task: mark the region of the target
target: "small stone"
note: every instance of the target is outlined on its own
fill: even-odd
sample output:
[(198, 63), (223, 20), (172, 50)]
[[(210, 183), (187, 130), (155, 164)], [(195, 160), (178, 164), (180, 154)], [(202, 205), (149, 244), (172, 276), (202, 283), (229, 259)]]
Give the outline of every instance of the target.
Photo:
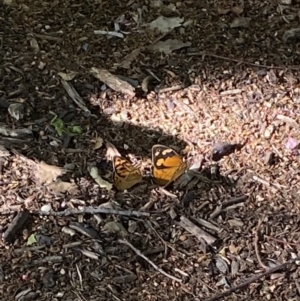
[(267, 139), (270, 139), (275, 130), (275, 126), (272, 124), (270, 125), (266, 128), (266, 129), (264, 133), (264, 137)]
[(274, 165), (275, 163), (275, 153), (271, 151), (267, 152), (267, 153), (265, 157), (264, 162), (267, 165)]
[(46, 213), (44, 214), (50, 213), (51, 209), (52, 209), (50, 204), (45, 204), (47, 205), (43, 205), (41, 208), (41, 212)]
[(24, 108), (23, 104), (19, 103), (14, 103), (9, 106), (8, 111), (11, 116), (17, 120), (19, 120), (23, 118), (24, 116)]

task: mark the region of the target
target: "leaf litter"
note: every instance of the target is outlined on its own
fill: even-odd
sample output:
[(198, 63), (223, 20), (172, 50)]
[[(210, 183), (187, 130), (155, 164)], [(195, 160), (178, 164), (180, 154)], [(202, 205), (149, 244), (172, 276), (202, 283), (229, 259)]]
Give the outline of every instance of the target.
[[(1, 230), (6, 231), (24, 207), (30, 212), (11, 237), (12, 244), (5, 242), (0, 249), (2, 278), (1, 289), (7, 298), (68, 299), (79, 298), (93, 300), (127, 299), (188, 300), (231, 300), (245, 298), (281, 300), (297, 300), (299, 296), (297, 280), (299, 205), (297, 201), (300, 180), (298, 173), (299, 110), (298, 65), (297, 46), (299, 5), (290, 1), (238, 3), (233, 1), (186, 1), (166, 4), (162, 1), (142, 2), (130, 1), (124, 6), (103, 1), (100, 10), (97, 3), (60, 4), (34, 1), (29, 4), (22, 2), (0, 9), (0, 18), (6, 21), (0, 43), (5, 63), (0, 68), (3, 80), (0, 84), (0, 121), (10, 130), (1, 132), (0, 143), (6, 150), (1, 160)], [(182, 188), (173, 185), (165, 191), (152, 187), (150, 183), (140, 185), (126, 193), (100, 188), (89, 175), (88, 166), (97, 166), (98, 175), (110, 182), (111, 166), (106, 154), (108, 141), (115, 146), (116, 151), (142, 162), (144, 172), (151, 176), (150, 148), (155, 143), (178, 146), (178, 151), (192, 162), (202, 155), (204, 159), (195, 165), (203, 180), (189, 174)], [(66, 144), (51, 123), (53, 113), (69, 125), (61, 115), (75, 107), (71, 125), (80, 125)], [(45, 182), (56, 183), (55, 177), (64, 183), (75, 183), (79, 191), (59, 189), (55, 193), (36, 182), (36, 164), (32, 160), (58, 167), (41, 172)], [(25, 246), (32, 233), (52, 236), (52, 246)], [(126, 240), (118, 240), (121, 233), (103, 230), (110, 223), (120, 224), (127, 232)], [(231, 146), (217, 149), (217, 162), (212, 162), (212, 149), (220, 140)], [(11, 115), (7, 108), (13, 103), (22, 103), (24, 111)], [(109, 75), (101, 79), (91, 76), (91, 68), (104, 69)], [(63, 175), (60, 167), (72, 163), (76, 167)], [(20, 130), (31, 132), (31, 136), (12, 137)], [(122, 88), (123, 82), (134, 81), (134, 89)], [(161, 48), (149, 51), (148, 46), (160, 43)], [(172, 41), (192, 44), (177, 48)], [(242, 148), (231, 147), (248, 139)], [(114, 209), (98, 207), (114, 203)], [(103, 30), (105, 34), (96, 35), (93, 30)], [(210, 245), (208, 237), (219, 244)], [(106, 145), (96, 140), (100, 135)], [(24, 43), (24, 31), (28, 32)]]

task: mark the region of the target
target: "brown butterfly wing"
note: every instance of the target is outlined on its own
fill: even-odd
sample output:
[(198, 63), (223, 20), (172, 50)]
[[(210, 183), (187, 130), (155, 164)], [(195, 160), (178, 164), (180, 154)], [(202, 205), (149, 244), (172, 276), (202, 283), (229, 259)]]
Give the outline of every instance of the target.
[(186, 171), (187, 165), (183, 161), (181, 157), (172, 149), (166, 146), (162, 145), (154, 145), (152, 149), (152, 164), (153, 162), (152, 173), (154, 178), (157, 183), (162, 186), (165, 186), (172, 182), (178, 178)]
[(131, 162), (127, 159), (119, 156), (114, 156), (113, 161), (113, 170), (114, 168), (113, 176), (113, 180), (115, 187), (119, 190), (125, 190), (130, 188), (138, 183), (142, 181), (142, 175), (139, 169), (134, 167)]

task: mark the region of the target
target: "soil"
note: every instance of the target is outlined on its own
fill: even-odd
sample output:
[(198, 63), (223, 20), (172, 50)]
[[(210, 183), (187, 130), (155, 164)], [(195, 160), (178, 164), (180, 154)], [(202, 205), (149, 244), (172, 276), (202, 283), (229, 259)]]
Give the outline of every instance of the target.
[[(300, 238), (299, 197), (300, 188), (299, 143), (300, 139), (299, 32), (299, 1), (282, 0), (278, 1), (125, 1), (13, 1), (5, 0), (0, 6), (0, 228), (2, 235), (0, 242), (0, 300), (206, 300), (300, 300), (299, 255)], [(156, 186), (151, 179), (151, 147), (156, 144), (163, 144), (176, 150), (188, 164), (189, 170), (180, 178), (163, 189)], [(112, 148), (141, 167), (146, 180), (123, 192), (113, 187), (113, 168), (109, 152)], [(97, 168), (100, 185), (91, 174), (92, 168)], [(94, 70), (100, 70), (106, 77), (96, 77)]]

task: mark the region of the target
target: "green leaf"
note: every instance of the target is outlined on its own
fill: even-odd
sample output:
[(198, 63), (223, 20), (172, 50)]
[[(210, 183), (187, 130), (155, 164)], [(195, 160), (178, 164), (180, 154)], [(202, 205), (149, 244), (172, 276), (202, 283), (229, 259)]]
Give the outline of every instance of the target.
[(29, 246), (37, 242), (34, 234), (32, 234), (27, 240), (27, 245)]
[(82, 134), (83, 132), (83, 131), (82, 127), (77, 125), (78, 126), (73, 126), (68, 129), (73, 133), (78, 134)]
[(55, 129), (59, 136), (62, 136), (63, 132), (66, 130), (65, 125), (62, 119), (58, 117), (56, 117), (51, 121), (51, 125), (54, 126)]

